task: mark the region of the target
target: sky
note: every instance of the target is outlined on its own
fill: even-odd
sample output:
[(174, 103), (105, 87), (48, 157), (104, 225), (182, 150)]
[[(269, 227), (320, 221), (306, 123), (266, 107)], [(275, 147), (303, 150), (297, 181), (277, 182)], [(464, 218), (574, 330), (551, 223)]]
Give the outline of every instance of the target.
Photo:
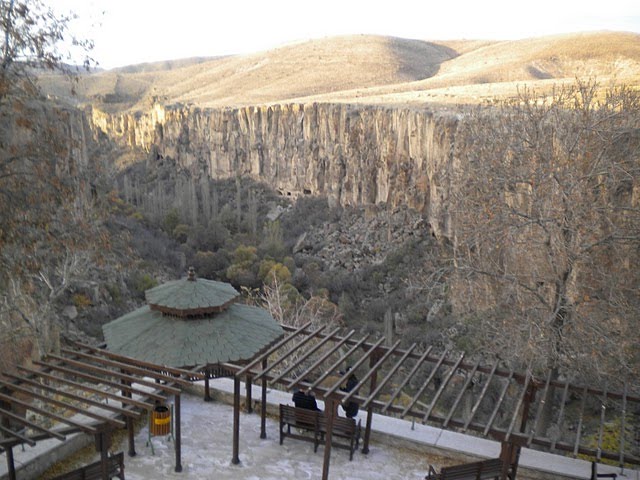
[(286, 0), (43, 0), (60, 13), (74, 12), (81, 17), (70, 26), (77, 35), (95, 41), (92, 55), (103, 69), (132, 64), (198, 56), (216, 56), (259, 52), (295, 42), (338, 35), (374, 34), (424, 40), (477, 39), (507, 40), (583, 31), (610, 30), (640, 33), (640, 0), (535, 0), (524, 2), (509, 0), (326, 0), (319, 1)]

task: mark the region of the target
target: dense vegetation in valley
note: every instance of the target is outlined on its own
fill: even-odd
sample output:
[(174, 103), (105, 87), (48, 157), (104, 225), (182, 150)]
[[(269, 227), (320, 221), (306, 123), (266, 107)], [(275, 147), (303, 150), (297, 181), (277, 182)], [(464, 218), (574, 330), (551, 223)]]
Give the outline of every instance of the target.
[[(177, 61), (81, 74), (73, 96), (60, 73), (39, 71), (37, 84), (31, 67), (60, 67), (64, 57), (44, 48), (35, 66), (4, 49), (0, 83), (0, 367), (5, 369), (57, 347), (58, 342), (80, 338), (100, 342), (102, 324), (142, 304), (145, 289), (181, 275), (193, 264), (199, 276), (231, 282), (248, 300), (268, 307), (279, 321), (326, 323), (439, 348), (465, 350), (475, 357), (498, 356), (505, 365), (595, 382), (612, 375), (636, 388), (640, 363), (636, 314), (640, 306), (637, 266), (639, 258), (640, 49), (637, 34), (595, 33), (506, 42), (431, 42), (367, 36), (324, 39), (251, 55)], [(288, 196), (247, 170), (218, 176), (212, 168), (185, 168), (176, 156), (160, 152), (159, 144), (171, 137), (159, 121), (151, 126), (155, 144), (127, 145), (96, 125), (98, 114), (141, 120), (158, 104), (181, 114), (183, 104), (197, 109), (312, 104), (357, 105), (361, 112), (374, 105), (384, 110), (447, 112), (452, 140), (442, 177), (424, 176), (419, 193), (437, 198), (443, 225), (431, 225), (435, 202), (418, 211), (399, 200), (342, 202), (322, 192)], [(348, 144), (329, 145), (357, 153), (364, 134), (347, 122)], [(192, 154), (188, 128), (175, 133), (176, 150)], [(416, 134), (399, 125), (409, 147)], [(446, 143), (450, 137), (436, 133), (433, 137)], [(411, 197), (410, 191), (397, 193), (396, 199)], [(247, 132), (225, 132), (235, 138)], [(337, 137), (328, 126), (326, 138)], [(284, 145), (293, 139), (277, 138)]]

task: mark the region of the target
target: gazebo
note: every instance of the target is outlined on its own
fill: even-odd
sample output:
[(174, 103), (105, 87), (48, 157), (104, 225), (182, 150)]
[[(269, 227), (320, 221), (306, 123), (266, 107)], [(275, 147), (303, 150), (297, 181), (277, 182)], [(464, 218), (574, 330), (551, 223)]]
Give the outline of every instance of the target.
[(242, 364), (252, 359), (284, 335), (283, 329), (266, 310), (236, 302), (240, 295), (230, 284), (196, 277), (194, 269), (190, 267), (188, 276), (179, 280), (171, 281), (146, 291), (147, 305), (102, 326), (108, 351), (147, 362), (171, 367), (192, 369), (197, 366), (205, 375), (205, 400), (210, 400), (209, 379), (233, 374), (220, 366), (226, 363)]

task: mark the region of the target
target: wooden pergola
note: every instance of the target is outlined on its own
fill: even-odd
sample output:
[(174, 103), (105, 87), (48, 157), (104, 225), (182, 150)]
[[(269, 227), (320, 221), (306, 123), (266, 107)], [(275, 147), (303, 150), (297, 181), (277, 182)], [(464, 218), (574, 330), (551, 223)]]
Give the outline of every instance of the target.
[[(468, 363), (463, 353), (435, 352), (431, 347), (419, 353), (416, 343), (403, 350), (398, 343), (386, 347), (384, 337), (374, 342), (366, 335), (357, 339), (354, 330), (342, 336), (337, 329), (327, 333), (324, 327), (312, 330), (308, 324), (298, 328), (285, 327), (286, 335), (269, 349), (244, 366), (228, 363), (222, 367), (234, 373), (234, 411), (232, 464), (240, 463), (239, 448), (240, 382), (244, 378), (248, 386), (253, 382), (261, 381), (261, 438), (266, 438), (266, 423), (267, 385), (280, 386), (289, 391), (297, 386), (311, 389), (318, 398), (324, 401), (327, 420), (322, 479), (328, 479), (331, 450), (332, 427), (338, 404), (353, 400), (367, 413), (362, 452), (368, 454), (373, 412), (409, 419), (442, 428), (491, 438), (502, 442), (500, 457), (505, 464), (501, 479), (506, 479), (509, 468), (515, 479), (521, 447), (529, 447), (575, 457), (584, 456), (598, 462), (604, 459), (616, 462), (621, 469), (629, 465), (640, 465), (637, 444), (625, 442), (627, 428), (640, 428), (637, 416), (634, 421), (632, 412), (640, 412), (640, 397), (631, 394), (625, 382), (622, 391), (604, 390), (552, 379), (551, 371), (543, 378), (536, 378), (529, 372), (521, 373), (500, 368), (498, 360), (489, 365), (478, 362)], [(340, 390), (345, 378), (336, 375), (347, 365), (358, 372), (359, 382), (351, 392)], [(608, 423), (614, 425), (619, 439), (618, 446), (612, 450), (603, 440)], [(251, 404), (251, 389), (247, 388), (247, 405)]]
[[(32, 367), (17, 367), (16, 373), (0, 372), (0, 451), (5, 451), (9, 480), (16, 480), (13, 447), (25, 444), (33, 446), (39, 441), (52, 438), (64, 441), (67, 435), (80, 432), (94, 436), (97, 449), (101, 455), (103, 479), (108, 479), (107, 464), (111, 433), (114, 429), (126, 428), (128, 432), (128, 452), (130, 456), (135, 455), (134, 431), (134, 420), (150, 412), (159, 404), (165, 403), (170, 397), (174, 397), (175, 433), (175, 472), (182, 471), (181, 452), (180, 387), (189, 385), (192, 380), (205, 378), (202, 374), (193, 371), (162, 366), (136, 360), (83, 344), (75, 344), (74, 348), (61, 350), (60, 354), (49, 354), (39, 361), (34, 361)], [(74, 418), (79, 414), (86, 418), (81, 420)], [(27, 412), (31, 412), (36, 419), (31, 419)]]

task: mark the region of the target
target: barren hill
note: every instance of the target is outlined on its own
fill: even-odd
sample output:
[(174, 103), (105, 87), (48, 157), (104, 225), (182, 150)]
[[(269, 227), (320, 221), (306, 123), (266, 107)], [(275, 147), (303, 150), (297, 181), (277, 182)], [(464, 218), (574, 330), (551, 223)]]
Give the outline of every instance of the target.
[[(393, 103), (436, 101), (472, 102), (513, 94), (517, 86), (524, 84), (543, 88), (552, 83), (572, 81), (577, 77), (594, 77), (604, 83), (614, 81), (640, 85), (640, 35), (620, 32), (596, 32), (535, 38), (515, 41), (464, 41), (433, 42), (366, 35), (335, 37), (298, 43), (259, 53), (207, 59), (198, 58), (132, 66), (83, 76), (78, 86), (79, 100), (97, 103), (109, 110), (145, 108), (155, 97), (166, 103), (192, 103), (204, 106), (231, 106), (299, 101), (323, 101)], [(64, 91), (57, 77), (44, 77), (42, 81), (46, 91), (61, 96)]]

